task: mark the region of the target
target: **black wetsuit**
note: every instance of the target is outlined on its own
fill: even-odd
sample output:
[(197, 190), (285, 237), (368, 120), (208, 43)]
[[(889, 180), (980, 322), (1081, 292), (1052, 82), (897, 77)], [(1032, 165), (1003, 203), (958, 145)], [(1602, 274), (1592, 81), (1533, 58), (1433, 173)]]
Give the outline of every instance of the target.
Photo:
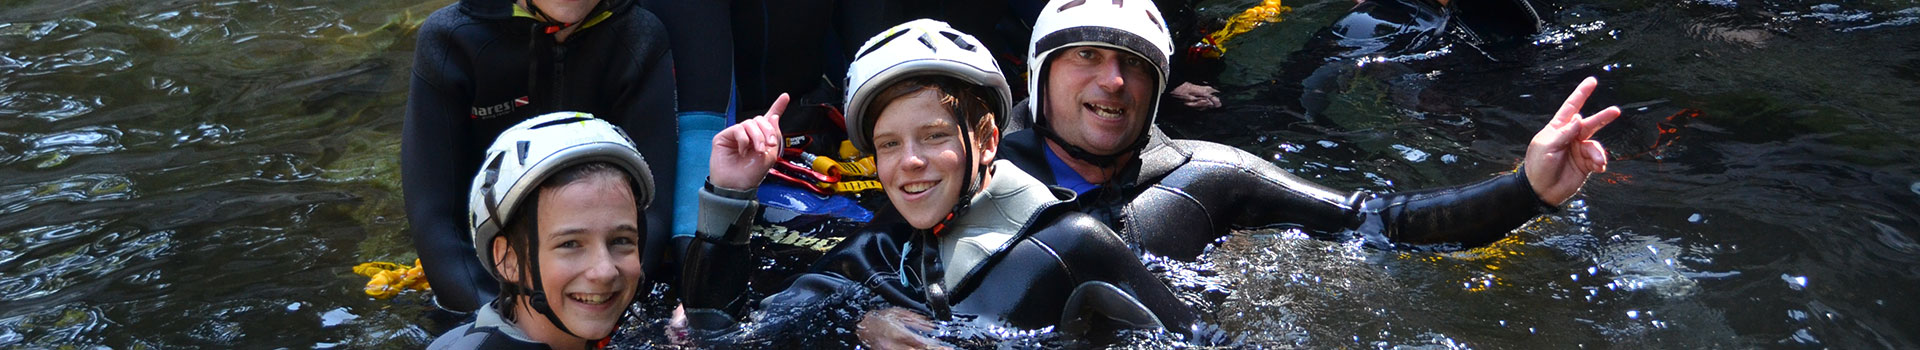
[[(992, 187), (966, 214), (949, 222), (945, 233), (971, 232), (964, 225), (982, 221), (1020, 226), (1017, 231), (993, 231), (1013, 234), (981, 259), (953, 259), (972, 268), (950, 266), (942, 243), (969, 244), (963, 238), (938, 236), (902, 223), (876, 224), (837, 245), (783, 291), (763, 299), (761, 310), (817, 310), (823, 301), (858, 289), (878, 296), (883, 305), (906, 308), (944, 320), (953, 315), (1026, 329), (1058, 325), (1085, 325), (1081, 330), (1111, 331), (1105, 326), (1151, 328), (1150, 324), (1183, 334), (1192, 330), (1198, 313), (1177, 299), (1157, 277), (1146, 270), (1132, 250), (1115, 233), (1091, 217), (1074, 210), (1069, 191), (1051, 189), (1005, 162), (999, 162)], [(698, 329), (726, 329), (743, 306), (744, 281), (726, 281), (718, 278), (751, 267), (743, 258), (752, 210), (722, 199), (744, 195), (703, 193), (703, 215), (716, 215), (721, 223), (736, 215), (743, 217), (729, 224), (702, 222), (701, 240), (689, 254), (690, 265), (708, 269), (706, 273), (688, 272), (684, 288), (701, 288), (703, 297), (684, 299), (691, 323)], [(774, 336), (808, 324), (766, 324), (768, 319), (789, 320), (793, 317), (762, 317), (754, 332)], [(1028, 206), (1000, 204), (982, 208), (982, 200), (1010, 201), (1021, 191), (1047, 199)], [(1084, 316), (1088, 323), (1078, 323), (1075, 316)], [(696, 282), (694, 275), (713, 279)], [(708, 234), (724, 228), (725, 235)], [(969, 220), (976, 215), (990, 220)]]
[[(1137, 161), (1128, 162), (1112, 180), (1080, 195), (1078, 200), (1083, 209), (1116, 229), (1126, 240), (1153, 254), (1183, 260), (1193, 260), (1213, 243), (1234, 229), (1291, 225), (1325, 237), (1330, 234), (1357, 233), (1370, 245), (1387, 248), (1400, 244), (1459, 243), (1474, 245), (1489, 243), (1541, 213), (1551, 211), (1518, 171), (1471, 185), (1422, 191), (1378, 194), (1338, 191), (1301, 179), (1262, 158), (1233, 147), (1205, 141), (1168, 139), (1156, 126), (1149, 129), (1150, 138)], [(1056, 172), (1073, 172), (1070, 168), (1051, 169), (1044, 140), (1032, 129), (1018, 131), (1004, 137), (999, 155), (1053, 185)]]
[[(627, 1), (609, 0), (603, 8), (612, 15), (579, 29), (563, 43), (556, 43), (552, 35), (536, 33), (537, 20), (514, 16), (513, 0), (464, 0), (434, 12), (420, 28), (403, 136), (401, 163), (406, 205), (413, 240), (441, 308), (468, 313), (497, 294), (497, 282), (481, 267), (471, 244), (467, 218), (470, 183), (487, 148), (501, 132), (521, 121), (549, 112), (577, 111), (590, 113), (623, 128), (652, 166), (657, 193), (672, 193), (675, 159), (674, 84), (666, 34), (657, 18)], [(659, 194), (647, 212), (650, 236), (646, 246), (648, 261), (659, 261), (673, 206), (669, 196)]]

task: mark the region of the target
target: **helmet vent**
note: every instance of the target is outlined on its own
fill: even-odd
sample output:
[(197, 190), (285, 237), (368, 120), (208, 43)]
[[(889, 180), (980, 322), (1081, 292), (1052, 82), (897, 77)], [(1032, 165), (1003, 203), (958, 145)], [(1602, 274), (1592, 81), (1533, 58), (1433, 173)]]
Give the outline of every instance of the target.
[(581, 117), (576, 116), (574, 117), (564, 118), (543, 122), (530, 127), (529, 129), (539, 129), (551, 126), (579, 122), (592, 119), (593, 118)]
[(863, 51), (856, 55), (856, 57), (863, 57), (872, 52), (884, 46), (891, 41), (906, 33), (906, 30), (898, 30), (877, 42), (868, 44), (866, 50)]
[(497, 154), (487, 162), (487, 166), (483, 168), (484, 179), (480, 188), (488, 210), (489, 220), (497, 220), (497, 214), (495, 212), (499, 203), (493, 198), (499, 177), (499, 173), (503, 154)]
[(1062, 5), (1056, 9), (1056, 12), (1060, 12), (1075, 7), (1085, 4), (1085, 0), (1075, 0)]
[(933, 40), (924, 34), (917, 38), (918, 41), (929, 48), (937, 52), (938, 48), (933, 44)]
[(526, 165), (526, 157), (530, 146), (530, 142), (525, 140), (516, 141), (517, 152), (515, 152), (517, 156), (519, 165), (524, 166)]
[(967, 41), (962, 39), (959, 34), (951, 32), (941, 32), (948, 40), (956, 44), (961, 49), (969, 51), (975, 51), (976, 46), (973, 45)]

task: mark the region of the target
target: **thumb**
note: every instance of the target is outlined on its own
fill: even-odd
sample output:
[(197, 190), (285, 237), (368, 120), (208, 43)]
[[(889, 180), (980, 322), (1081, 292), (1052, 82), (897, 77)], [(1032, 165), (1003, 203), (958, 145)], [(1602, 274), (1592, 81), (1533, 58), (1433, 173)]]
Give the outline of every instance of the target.
[(1591, 164), (1590, 172), (1598, 173), (1601, 172), (1606, 172), (1606, 166), (1608, 161), (1606, 152), (1600, 141), (1591, 140), (1587, 140), (1581, 143), (1581, 152), (1585, 154)]

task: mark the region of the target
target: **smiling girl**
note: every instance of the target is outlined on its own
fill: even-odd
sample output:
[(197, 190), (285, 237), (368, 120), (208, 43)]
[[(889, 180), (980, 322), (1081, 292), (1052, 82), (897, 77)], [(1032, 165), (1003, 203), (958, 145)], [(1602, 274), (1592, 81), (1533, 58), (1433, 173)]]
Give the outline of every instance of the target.
[(481, 171), (474, 176), (468, 210), (479, 263), (498, 281), (504, 293), (476, 312), (476, 322), (451, 330), (431, 344), (429, 349), (582, 349), (603, 347), (635, 300), (644, 279), (642, 254), (648, 233), (644, 212), (654, 193), (649, 167), (619, 128), (586, 114), (567, 112), (539, 116), (511, 127), (489, 148)]

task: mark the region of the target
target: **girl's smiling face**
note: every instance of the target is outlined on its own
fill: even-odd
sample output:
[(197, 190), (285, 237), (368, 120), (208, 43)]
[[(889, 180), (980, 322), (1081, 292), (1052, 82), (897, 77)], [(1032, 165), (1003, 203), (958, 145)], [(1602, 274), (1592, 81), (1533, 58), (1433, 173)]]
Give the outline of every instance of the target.
[[(536, 216), (538, 276), (549, 307), (561, 322), (578, 338), (561, 331), (544, 316), (533, 310), (524, 301), (516, 311), (518, 324), (530, 337), (558, 348), (574, 348), (610, 335), (636, 296), (638, 284), (643, 277), (641, 268), (642, 240), (636, 201), (629, 184), (617, 174), (596, 174), (561, 186), (540, 190)], [(502, 273), (510, 279), (518, 279), (517, 258), (503, 259)]]

